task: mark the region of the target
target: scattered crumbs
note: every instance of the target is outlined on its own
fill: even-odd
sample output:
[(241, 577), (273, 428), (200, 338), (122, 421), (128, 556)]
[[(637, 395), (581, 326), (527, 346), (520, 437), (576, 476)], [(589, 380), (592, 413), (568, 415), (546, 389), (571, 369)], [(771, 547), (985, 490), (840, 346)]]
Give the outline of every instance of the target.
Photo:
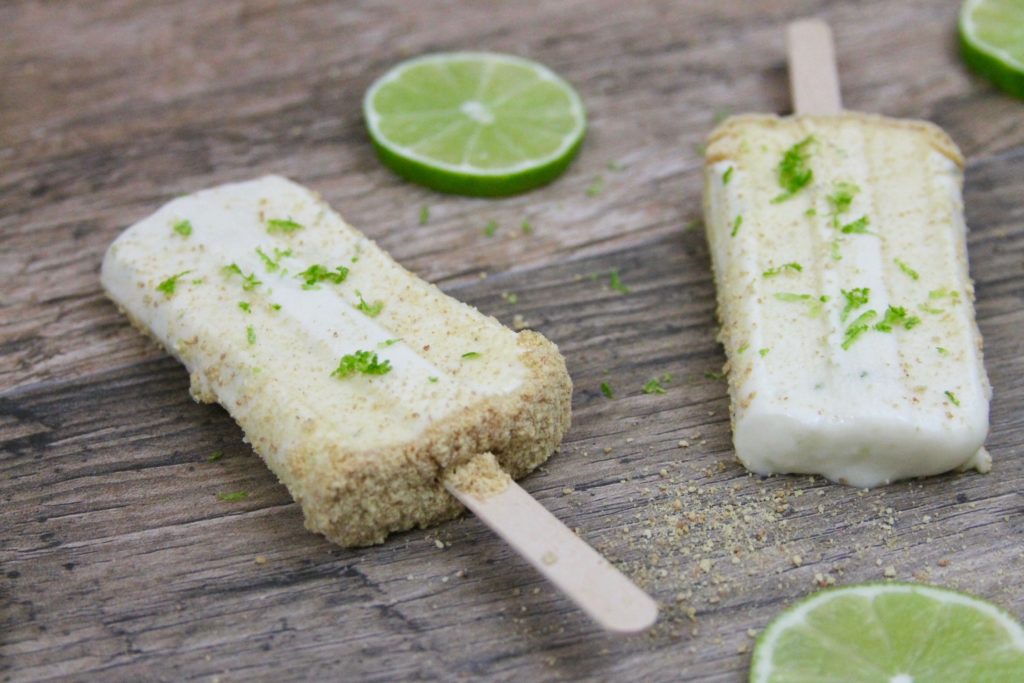
[(518, 295), (515, 293), (506, 292), (502, 292), (501, 296), (508, 304), (513, 305), (517, 304), (518, 300)]
[(245, 500), (249, 497), (249, 492), (244, 490), (232, 492), (219, 492), (217, 495), (218, 499), (224, 502), (237, 502)]
[(600, 391), (606, 398), (610, 399), (614, 399), (614, 393), (612, 387), (606, 382), (602, 382), (600, 385)]
[(462, 359), (475, 359), (481, 357), (481, 353), (474, 351), (470, 351), (462, 354)]
[(263, 565), (267, 564), (267, 559), (265, 556), (261, 555), (257, 555), (254, 559), (254, 563), (258, 565)]
[(802, 566), (803, 560), (801, 556), (795, 553), (790, 559), (793, 566), (798, 568)]
[(267, 229), (268, 233), (282, 232), (288, 234), (303, 228), (304, 226), (290, 219), (271, 219), (267, 221)]
[(499, 227), (497, 222), (491, 219), (486, 225), (483, 230), (483, 234), (487, 237), (493, 237), (496, 233)]
[(609, 287), (614, 291), (624, 294), (629, 293), (630, 291), (629, 287), (623, 284), (621, 281), (618, 269), (615, 268), (610, 271), (609, 278)]
[(208, 462), (215, 462), (221, 460), (225, 454), (219, 450), (210, 454), (207, 459)]
[(443, 541), (439, 539), (435, 539), (434, 542), (435, 547), (442, 550), (446, 547)]
[(895, 567), (891, 565), (889, 565), (884, 568), (883, 575), (886, 578), (895, 578), (897, 573)]
[(419, 217), (419, 225), (424, 226), (428, 224), (430, 214), (429, 207), (424, 206), (420, 208)]
[(813, 578), (813, 582), (820, 588), (824, 588), (835, 584), (836, 581), (834, 577), (826, 575), (820, 572), (816, 572)]
[(595, 197), (601, 193), (604, 189), (604, 179), (602, 175), (597, 175), (591, 183), (586, 189), (586, 195), (590, 197)]
[(521, 314), (514, 314), (512, 321), (512, 325), (513, 329), (518, 331), (524, 329), (528, 326), (524, 318)]
[(678, 441), (677, 446), (684, 449), (689, 447), (690, 445), (689, 441), (685, 440), (682, 440)]
[(193, 233), (193, 228), (191, 222), (185, 218), (174, 223), (172, 227), (173, 231), (179, 235), (185, 238), (189, 237)]
[(575, 492), (573, 488), (569, 487), (564, 487), (562, 490), (562, 494), (565, 496), (571, 495)]

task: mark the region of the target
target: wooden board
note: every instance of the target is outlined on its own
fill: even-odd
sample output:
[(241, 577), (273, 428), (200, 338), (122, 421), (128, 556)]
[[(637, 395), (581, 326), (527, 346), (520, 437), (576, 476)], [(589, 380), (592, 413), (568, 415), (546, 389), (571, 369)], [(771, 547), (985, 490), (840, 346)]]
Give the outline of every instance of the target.
[[(738, 0), (687, 2), (212, 2), (8, 0), (0, 9), (0, 336), (0, 679), (181, 680), (443, 679), (540, 680), (744, 680), (754, 633), (787, 604), (823, 585), (894, 577), (957, 586), (1024, 614), (1024, 444), (1024, 106), (965, 71), (955, 50), (956, 1), (765, 2), (756, 11)], [(558, 455), (522, 485), (656, 596), (664, 617), (652, 633), (623, 640), (604, 636), (473, 518), (399, 535), (380, 547), (344, 551), (303, 530), (299, 509), (250, 450), (224, 410), (191, 402), (185, 372), (127, 325), (101, 293), (96, 276), (103, 251), (121, 229), (182, 192), (269, 172), (282, 173), (312, 187), (408, 267), (508, 324), (517, 315), (561, 345), (575, 382), (574, 425)], [(966, 199), (979, 317), (993, 389), (990, 475), (955, 474), (863, 492), (803, 476), (760, 479), (738, 467), (731, 450), (725, 384), (709, 377), (725, 362), (715, 337), (714, 294), (700, 219), (700, 144), (719, 114), (730, 111), (786, 111), (784, 23), (807, 13), (824, 17), (834, 26), (845, 103), (851, 108), (930, 119), (947, 129), (968, 157)], [(556, 184), (521, 197), (491, 202), (438, 195), (399, 181), (377, 163), (360, 121), (359, 99), (371, 80), (396, 61), (426, 50), (490, 48), (540, 59), (574, 83), (587, 103), (592, 128), (580, 158)], [(646, 380), (669, 372), (674, 378), (664, 396), (641, 393)], [(631, 291), (623, 295), (606, 287), (613, 267)], [(217, 492), (250, 490), (244, 502), (221, 503)], [(614, 401), (601, 396), (601, 381), (615, 387)], [(481, 230), (492, 219), (501, 227), (490, 239)]]

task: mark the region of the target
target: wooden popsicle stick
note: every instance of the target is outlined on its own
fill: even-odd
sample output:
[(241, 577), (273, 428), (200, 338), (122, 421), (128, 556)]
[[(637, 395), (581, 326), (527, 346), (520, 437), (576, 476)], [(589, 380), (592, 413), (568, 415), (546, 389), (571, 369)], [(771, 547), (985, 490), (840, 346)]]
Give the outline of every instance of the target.
[(826, 22), (816, 19), (804, 19), (790, 23), (787, 28), (787, 53), (791, 95), (795, 114), (827, 115), (839, 114), (843, 110), (831, 30)]
[(658, 611), (655, 601), (581, 539), (517, 484), (510, 481), (504, 491), (483, 498), (459, 489), (449, 480), (445, 480), (446, 489), (475, 514), (546, 578), (574, 602), (600, 626), (610, 632), (624, 634), (644, 631), (655, 623)]

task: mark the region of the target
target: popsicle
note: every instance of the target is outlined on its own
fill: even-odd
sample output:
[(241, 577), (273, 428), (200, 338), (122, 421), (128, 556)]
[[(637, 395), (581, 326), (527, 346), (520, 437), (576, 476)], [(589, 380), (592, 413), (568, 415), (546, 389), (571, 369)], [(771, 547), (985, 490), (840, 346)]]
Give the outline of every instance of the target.
[(187, 367), (195, 400), (222, 404), (242, 428), (247, 440), (301, 506), (307, 527), (346, 547), (379, 543), (391, 532), (434, 524), (457, 515), (466, 504), (607, 629), (624, 631), (641, 630), (655, 620), (654, 602), (512, 482), (544, 462), (559, 443), (570, 422), (571, 382), (557, 347), (533, 331), (514, 332), (409, 273), (308, 190), (281, 177), (269, 176), (252, 181), (225, 185), (175, 199), (125, 231), (108, 249), (100, 278), (107, 293), (137, 327), (147, 333)]
[(790, 73), (796, 107), (795, 116), (741, 115), (726, 120), (710, 134), (705, 161), (705, 221), (717, 288), (722, 341), (728, 357), (734, 447), (739, 460), (754, 473), (817, 473), (835, 481), (865, 487), (972, 466), (986, 471), (991, 462), (985, 449), (990, 392), (973, 308), (974, 290), (969, 276), (961, 192), (963, 159), (954, 142), (931, 123), (842, 111), (828, 27), (815, 21), (794, 24), (789, 31)]

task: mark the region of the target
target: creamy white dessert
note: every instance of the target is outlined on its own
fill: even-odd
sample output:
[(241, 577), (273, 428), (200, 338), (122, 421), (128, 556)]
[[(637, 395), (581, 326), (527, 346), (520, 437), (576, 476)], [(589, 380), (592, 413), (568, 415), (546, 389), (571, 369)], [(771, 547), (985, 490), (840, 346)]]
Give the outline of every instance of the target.
[(440, 483), (446, 471), (487, 451), (513, 476), (521, 476), (548, 458), (569, 424), (571, 384), (558, 348), (535, 332), (515, 332), (410, 274), (308, 190), (281, 177), (270, 176), (248, 182), (225, 185), (174, 200), (127, 230), (111, 245), (102, 265), (102, 286), (128, 317), (188, 367), (195, 400), (221, 403), (242, 427), (249, 442), (302, 506), (308, 527), (345, 546), (381, 542), (388, 532), (429, 524), (456, 514), (461, 509)]
[(963, 158), (950, 138), (932, 124), (850, 113), (834, 116), (737, 116), (724, 121), (710, 136), (705, 165), (705, 220), (718, 293), (721, 340), (727, 352), (735, 451), (745, 466), (756, 473), (813, 473), (862, 488), (972, 465), (985, 471), (991, 463), (983, 447), (987, 435), (990, 389), (983, 364), (981, 339), (974, 317), (961, 196)]

